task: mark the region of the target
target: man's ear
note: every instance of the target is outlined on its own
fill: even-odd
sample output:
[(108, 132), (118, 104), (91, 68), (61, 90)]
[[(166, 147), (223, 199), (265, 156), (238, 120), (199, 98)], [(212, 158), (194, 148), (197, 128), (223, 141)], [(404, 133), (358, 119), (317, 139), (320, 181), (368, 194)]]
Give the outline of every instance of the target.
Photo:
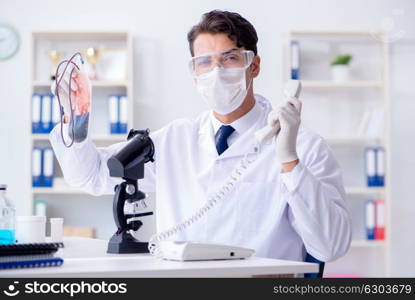
[(256, 78), (259, 75), (260, 71), (260, 64), (261, 60), (259, 56), (254, 56), (252, 63), (250, 69), (251, 67), (251, 74), (252, 78)]

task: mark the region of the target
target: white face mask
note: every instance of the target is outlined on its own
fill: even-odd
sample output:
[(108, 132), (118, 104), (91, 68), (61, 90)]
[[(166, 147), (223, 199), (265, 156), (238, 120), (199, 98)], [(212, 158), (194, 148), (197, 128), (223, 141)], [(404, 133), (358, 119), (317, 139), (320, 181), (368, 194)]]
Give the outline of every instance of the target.
[(216, 67), (213, 70), (196, 78), (196, 83), (197, 89), (209, 106), (216, 112), (223, 115), (230, 113), (237, 109), (243, 102), (247, 94), (247, 91), (253, 79), (251, 79), (247, 88), (246, 84), (245, 67), (239, 68), (230, 68), (228, 69)]

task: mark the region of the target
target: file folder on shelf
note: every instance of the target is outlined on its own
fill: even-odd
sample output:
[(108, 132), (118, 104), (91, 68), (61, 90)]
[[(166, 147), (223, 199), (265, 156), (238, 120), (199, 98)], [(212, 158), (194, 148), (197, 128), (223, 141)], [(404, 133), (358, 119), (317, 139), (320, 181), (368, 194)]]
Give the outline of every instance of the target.
[(379, 199), (375, 201), (375, 213), (376, 217), (375, 228), (375, 239), (378, 240), (384, 240), (385, 238), (385, 217), (384, 200), (380, 199)]
[(32, 187), (53, 187), (54, 171), (54, 155), (53, 151), (51, 147), (34, 147), (32, 151)]
[(34, 147), (32, 151), (32, 186), (35, 187), (40, 187), (42, 184), (41, 172), (42, 166), (42, 152), (41, 148), (37, 147)]
[(42, 112), (41, 116), (42, 116), (41, 120), (42, 128), (42, 133), (49, 133), (51, 130), (53, 125), (52, 122), (52, 99), (51, 95), (47, 94), (43, 94), (45, 95), (42, 95)]
[(118, 132), (118, 114), (119, 116), (118, 109), (118, 97), (115, 95), (111, 95), (109, 98), (109, 113), (110, 129), (110, 133), (113, 134), (117, 134)]
[(376, 150), (376, 185), (379, 186), (384, 186), (385, 184), (385, 166), (384, 168), (385, 162), (385, 153), (383, 148), (382, 147), (378, 147)]
[(367, 187), (383, 187), (385, 184), (385, 153), (383, 147), (369, 147), (365, 149), (365, 169), (367, 181)]
[(119, 124), (118, 133), (123, 134), (123, 133), (127, 133), (128, 115), (128, 103), (127, 96), (125, 95), (120, 95), (119, 98), (119, 113), (120, 115), (119, 120)]
[(375, 238), (375, 202), (372, 200), (367, 200), (365, 204), (365, 218), (366, 234), (366, 238), (369, 240), (374, 240)]
[(300, 53), (299, 42), (297, 41), (292, 41), (291, 44), (291, 79), (299, 79), (300, 77)]
[(42, 133), (41, 122), (41, 104), (42, 98), (40, 94), (33, 94), (32, 99), (32, 133)]
[(376, 153), (375, 148), (369, 147), (371, 148), (366, 148), (365, 153), (365, 164), (366, 170), (367, 186), (372, 187), (372, 186), (376, 186)]
[(126, 94), (119, 94), (115, 95), (109, 95), (109, 110), (110, 134), (123, 134), (127, 133), (128, 119), (128, 100)]
[(53, 185), (54, 171), (54, 156), (52, 148), (48, 147), (43, 149), (43, 186), (46, 187), (52, 187)]

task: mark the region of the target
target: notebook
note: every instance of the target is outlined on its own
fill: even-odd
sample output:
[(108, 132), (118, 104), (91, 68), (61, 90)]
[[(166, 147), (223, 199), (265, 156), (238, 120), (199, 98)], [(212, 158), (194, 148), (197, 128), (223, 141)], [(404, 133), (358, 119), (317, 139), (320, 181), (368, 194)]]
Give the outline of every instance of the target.
[(60, 248), (64, 247), (64, 243), (31, 243), (26, 244), (22, 243), (23, 244), (12, 244), (0, 245), (0, 257), (4, 256), (17, 255), (27, 255), (44, 254), (48, 254), (55, 253)]
[(0, 269), (23, 268), (45, 267), (58, 266), (63, 265), (63, 259), (58, 257), (54, 257), (53, 254), (42, 254), (40, 255), (18, 255), (4, 256), (0, 257)]
[(32, 243), (30, 244), (14, 244), (0, 245), (0, 269), (21, 268), (47, 267), (54, 266), (59, 266), (63, 264), (63, 259), (59, 257), (54, 257), (54, 253), (58, 251), (58, 249), (64, 247), (63, 243)]

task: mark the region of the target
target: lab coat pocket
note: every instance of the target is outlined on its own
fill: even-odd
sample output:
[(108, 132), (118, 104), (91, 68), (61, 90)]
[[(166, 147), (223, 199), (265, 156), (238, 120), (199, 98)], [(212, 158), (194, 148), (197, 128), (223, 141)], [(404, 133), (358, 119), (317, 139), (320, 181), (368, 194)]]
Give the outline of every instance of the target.
[(246, 235), (258, 234), (262, 232), (269, 231), (273, 225), (277, 222), (278, 208), (278, 202), (277, 191), (278, 187), (276, 182), (240, 182), (237, 188), (236, 200), (237, 202), (237, 229), (239, 234)]

